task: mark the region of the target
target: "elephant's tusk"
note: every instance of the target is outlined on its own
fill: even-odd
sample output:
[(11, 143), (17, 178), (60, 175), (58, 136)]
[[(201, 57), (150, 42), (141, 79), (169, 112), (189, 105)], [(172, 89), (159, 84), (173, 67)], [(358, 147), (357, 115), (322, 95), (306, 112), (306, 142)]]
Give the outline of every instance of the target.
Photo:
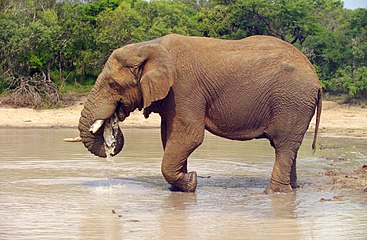
[(67, 142), (81, 142), (81, 137), (76, 137), (72, 138), (64, 138), (64, 141)]
[(100, 129), (103, 124), (105, 120), (96, 120), (91, 126), (89, 130), (90, 132), (94, 134)]

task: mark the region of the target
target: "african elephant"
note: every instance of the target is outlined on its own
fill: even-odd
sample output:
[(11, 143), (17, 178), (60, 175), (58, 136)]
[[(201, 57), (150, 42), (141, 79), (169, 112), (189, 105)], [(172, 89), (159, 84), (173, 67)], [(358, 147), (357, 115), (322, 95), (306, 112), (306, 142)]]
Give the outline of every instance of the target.
[(314, 150), (321, 116), (322, 92), (320, 82), (312, 65), (301, 52), (286, 42), (270, 36), (253, 36), (240, 40), (222, 40), (209, 38), (182, 36), (173, 34), (143, 43), (132, 44), (116, 49), (109, 57), (93, 88), (90, 93), (82, 111), (79, 123), (80, 138), (88, 150), (99, 157), (114, 156), (123, 148), (124, 139), (117, 122), (122, 121), (133, 111), (144, 109), (144, 114), (147, 119), (152, 111), (161, 115), (161, 136), (164, 152), (161, 168), (163, 176), (173, 189), (189, 192), (195, 191), (197, 184), (197, 173), (187, 171), (187, 158), (203, 142), (205, 130), (221, 137), (240, 141), (263, 138), (267, 138), (275, 151), (275, 161), (270, 182), (265, 192), (270, 193), (275, 191), (284, 192), (290, 191), (297, 186), (296, 161), (297, 153), (310, 122), (317, 108), (316, 125), (312, 147)]

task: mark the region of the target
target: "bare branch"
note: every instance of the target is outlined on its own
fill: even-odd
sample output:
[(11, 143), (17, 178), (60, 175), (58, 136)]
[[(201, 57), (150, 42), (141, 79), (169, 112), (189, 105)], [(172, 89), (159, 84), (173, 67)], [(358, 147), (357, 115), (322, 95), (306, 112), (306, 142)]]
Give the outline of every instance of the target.
[(56, 84), (52, 81), (48, 80), (46, 74), (34, 74), (36, 75), (26, 77), (22, 76), (18, 77), (12, 76), (7, 77), (7, 81), (9, 86), (9, 91), (11, 94), (11, 103), (17, 106), (24, 107), (32, 107), (37, 109), (39, 108), (56, 106), (60, 104), (62, 99), (62, 96)]

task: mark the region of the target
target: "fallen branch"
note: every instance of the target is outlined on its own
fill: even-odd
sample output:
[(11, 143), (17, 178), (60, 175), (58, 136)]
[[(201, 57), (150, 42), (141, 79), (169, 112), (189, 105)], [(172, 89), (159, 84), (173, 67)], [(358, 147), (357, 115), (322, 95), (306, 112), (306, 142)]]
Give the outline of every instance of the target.
[(44, 107), (51, 107), (59, 105), (61, 102), (62, 96), (56, 84), (53, 82), (47, 79), (45, 74), (36, 74), (32, 76), (18, 76), (20, 77), (11, 76), (7, 77), (8, 87), (11, 97), (10, 101), (13, 105), (21, 107), (32, 107), (37, 109)]

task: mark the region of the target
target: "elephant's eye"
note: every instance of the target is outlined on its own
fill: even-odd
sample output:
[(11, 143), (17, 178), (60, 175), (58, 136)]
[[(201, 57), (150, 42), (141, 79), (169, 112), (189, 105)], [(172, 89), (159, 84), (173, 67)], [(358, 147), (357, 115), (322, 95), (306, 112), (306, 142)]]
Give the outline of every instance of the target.
[(117, 92), (121, 92), (123, 91), (122, 86), (115, 81), (111, 81), (110, 80), (109, 85), (113, 90), (119, 91)]

